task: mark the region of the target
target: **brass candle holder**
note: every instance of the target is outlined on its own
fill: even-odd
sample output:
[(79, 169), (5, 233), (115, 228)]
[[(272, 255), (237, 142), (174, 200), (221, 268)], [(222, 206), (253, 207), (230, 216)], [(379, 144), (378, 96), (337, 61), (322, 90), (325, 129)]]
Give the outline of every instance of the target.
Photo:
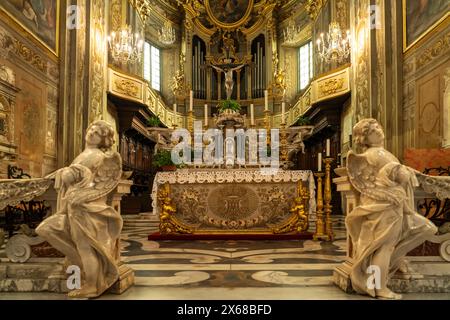
[(187, 122), (188, 129), (192, 134), (194, 130), (194, 115), (192, 110), (191, 110), (189, 111), (188, 112), (188, 124)]
[(264, 110), (265, 119), (264, 117), (265, 128), (267, 132), (267, 144), (269, 145), (271, 142), (271, 136), (270, 131), (271, 133), (270, 114), (271, 112), (268, 110)]
[(316, 231), (312, 238), (315, 240), (326, 240), (325, 228), (323, 218), (323, 202), (322, 181), (325, 174), (326, 173), (321, 172), (317, 172), (314, 174), (317, 178), (317, 193), (316, 216)]
[(280, 140), (280, 144), (281, 148), (280, 149), (281, 157), (281, 161), (286, 162), (284, 161), (288, 161), (288, 150), (287, 145), (288, 147), (288, 143), (287, 139), (288, 135), (286, 128), (286, 124), (284, 123), (281, 124)]
[(333, 241), (334, 237), (332, 226), (331, 216), (332, 208), (331, 202), (332, 198), (331, 183), (331, 163), (335, 160), (330, 157), (326, 157), (323, 161), (325, 165), (325, 187), (324, 191), (325, 211), (325, 231), (329, 241)]

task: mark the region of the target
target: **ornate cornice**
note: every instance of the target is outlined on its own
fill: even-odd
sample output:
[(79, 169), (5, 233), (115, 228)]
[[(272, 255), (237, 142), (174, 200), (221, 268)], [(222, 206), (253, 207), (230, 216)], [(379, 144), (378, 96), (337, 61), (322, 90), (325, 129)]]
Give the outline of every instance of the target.
[(305, 6), (305, 8), (308, 14), (312, 20), (315, 20), (317, 17), (320, 11), (326, 2), (326, 0), (307, 0)]
[(148, 0), (128, 0), (131, 5), (135, 8), (144, 24), (146, 23), (147, 19), (150, 15), (151, 7), (150, 1)]
[(443, 54), (448, 53), (450, 46), (450, 32), (443, 36), (429, 48), (426, 49), (417, 59), (417, 69), (418, 69), (424, 66), (435, 59), (439, 57), (445, 55)]

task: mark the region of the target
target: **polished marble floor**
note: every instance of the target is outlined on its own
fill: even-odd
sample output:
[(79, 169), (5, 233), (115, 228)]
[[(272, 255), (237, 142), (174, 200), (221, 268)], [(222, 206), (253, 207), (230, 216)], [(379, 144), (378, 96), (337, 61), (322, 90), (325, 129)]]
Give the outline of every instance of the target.
[[(100, 299), (213, 299), (262, 299), (369, 299), (361, 296), (345, 294), (332, 283), (332, 269), (345, 260), (345, 231), (343, 219), (337, 218), (334, 222), (336, 238), (334, 242), (317, 242), (309, 240), (271, 241), (148, 241), (146, 236), (157, 229), (157, 222), (142, 219), (138, 217), (129, 217), (125, 222), (122, 238), (122, 258), (135, 272), (135, 286), (120, 296), (106, 294)], [(0, 299), (66, 299), (65, 295), (42, 293), (0, 293)], [(410, 294), (403, 296), (407, 299), (450, 299), (450, 295), (436, 294)], [(0, 256), (5, 254), (0, 249)]]

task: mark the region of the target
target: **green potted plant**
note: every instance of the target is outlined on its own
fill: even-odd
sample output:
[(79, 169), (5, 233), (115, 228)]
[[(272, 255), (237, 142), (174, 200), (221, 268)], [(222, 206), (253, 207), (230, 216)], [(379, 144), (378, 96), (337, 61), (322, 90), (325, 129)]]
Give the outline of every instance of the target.
[(160, 150), (154, 155), (153, 160), (153, 166), (163, 171), (175, 171), (177, 167), (176, 166), (173, 162), (171, 158), (171, 152), (167, 150)]
[(161, 121), (158, 116), (153, 116), (147, 119), (147, 125), (151, 127), (160, 127), (161, 125)]
[(219, 105), (219, 111), (220, 113), (224, 112), (228, 110), (235, 112), (239, 112), (241, 111), (241, 107), (239, 103), (237, 101), (233, 100), (222, 100)]
[(303, 116), (300, 116), (297, 121), (296, 120), (295, 126), (309, 126), (311, 124), (311, 120), (307, 117)]

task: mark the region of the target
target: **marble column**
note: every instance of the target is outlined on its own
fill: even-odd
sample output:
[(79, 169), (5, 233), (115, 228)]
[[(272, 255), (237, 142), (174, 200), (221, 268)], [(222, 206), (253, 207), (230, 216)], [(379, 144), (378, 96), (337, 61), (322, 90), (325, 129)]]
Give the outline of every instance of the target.
[(402, 68), (401, 1), (374, 0), (350, 1), (350, 20), (352, 39), (352, 66), (354, 76), (352, 86), (352, 107), (354, 111), (353, 124), (364, 118), (371, 117), (377, 119), (386, 130), (387, 143), (386, 147), (397, 156), (402, 157), (401, 133), (401, 122), (399, 114), (402, 102), (402, 88), (401, 84)]

